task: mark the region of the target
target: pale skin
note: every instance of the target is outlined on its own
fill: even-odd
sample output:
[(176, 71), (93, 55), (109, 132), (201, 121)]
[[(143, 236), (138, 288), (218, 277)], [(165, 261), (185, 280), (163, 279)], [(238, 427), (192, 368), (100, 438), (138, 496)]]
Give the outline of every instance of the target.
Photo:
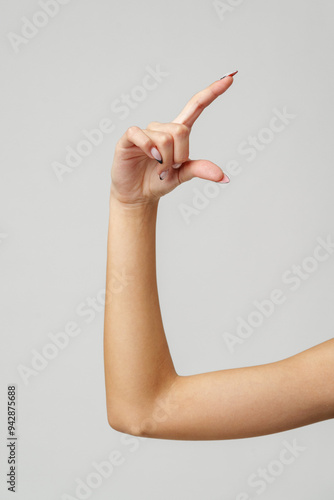
[[(151, 122), (146, 129), (131, 126), (117, 142), (111, 173), (110, 208), (107, 257), (106, 299), (104, 325), (104, 355), (107, 415), (110, 426), (120, 432), (145, 437), (180, 440), (215, 440), (244, 438), (276, 433), (334, 418), (334, 338), (287, 358), (263, 365), (221, 370), (191, 375), (180, 375), (176, 372), (169, 349), (161, 316), (156, 277), (156, 227), (159, 199), (182, 183), (197, 177), (214, 182), (222, 181), (224, 175), (220, 167), (208, 160), (189, 160), (189, 137), (192, 127), (202, 111), (232, 85), (234, 79), (229, 76), (222, 80), (218, 80), (193, 96), (176, 118), (170, 123)], [(162, 165), (151, 154), (151, 147), (157, 148), (163, 159)], [(170, 174), (161, 181), (159, 175), (168, 168)], [(171, 166), (178, 163), (182, 164), (178, 169)]]

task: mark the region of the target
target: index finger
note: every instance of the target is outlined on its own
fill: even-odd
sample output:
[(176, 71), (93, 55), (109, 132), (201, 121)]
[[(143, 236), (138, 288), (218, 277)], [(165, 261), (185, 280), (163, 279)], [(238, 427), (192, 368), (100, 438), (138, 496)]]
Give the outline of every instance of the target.
[(183, 124), (190, 128), (192, 127), (195, 121), (205, 108), (213, 102), (217, 97), (223, 93), (230, 87), (233, 82), (233, 78), (229, 75), (228, 76), (214, 82), (204, 89), (195, 94), (188, 102), (180, 113), (171, 123), (176, 123)]

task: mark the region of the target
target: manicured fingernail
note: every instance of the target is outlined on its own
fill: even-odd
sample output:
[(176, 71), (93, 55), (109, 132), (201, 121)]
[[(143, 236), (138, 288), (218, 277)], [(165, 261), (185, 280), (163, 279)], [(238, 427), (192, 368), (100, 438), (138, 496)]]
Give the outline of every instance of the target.
[(230, 74), (225, 74), (222, 78), (221, 76), (220, 80), (228, 76), (229, 76), (233, 77), (237, 72), (238, 74), (238, 70)]
[(224, 173), (224, 176), (222, 180), (218, 182), (221, 183), (229, 183), (230, 181), (229, 177)]
[(151, 149), (151, 153), (154, 158), (161, 164), (162, 164), (162, 158), (158, 150), (156, 150), (158, 149), (154, 147)]
[(174, 164), (171, 166), (175, 169), (179, 168), (182, 164), (183, 163), (176, 163), (178, 164)]
[(159, 175), (160, 180), (163, 180), (168, 174), (169, 169), (168, 169), (164, 171), (160, 174), (160, 177)]

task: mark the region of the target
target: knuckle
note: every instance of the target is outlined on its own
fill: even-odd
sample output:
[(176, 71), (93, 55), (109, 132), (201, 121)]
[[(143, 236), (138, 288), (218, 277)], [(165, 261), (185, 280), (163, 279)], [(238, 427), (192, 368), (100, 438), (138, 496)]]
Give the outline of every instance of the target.
[(153, 121), (151, 122), (147, 125), (147, 129), (153, 129), (157, 127), (155, 126), (159, 124), (159, 122), (155, 121)]
[(173, 143), (173, 139), (172, 135), (167, 133), (162, 133), (161, 136), (160, 141), (163, 146), (168, 146), (172, 144)]
[(175, 131), (176, 135), (182, 138), (186, 138), (189, 134), (189, 130), (187, 126), (183, 124), (176, 124), (175, 129)]
[(134, 135), (139, 129), (139, 127), (137, 126), (130, 126), (127, 130), (127, 135), (130, 137)]
[(203, 101), (199, 98), (196, 98), (194, 102), (196, 108), (202, 110), (203, 110), (205, 106), (204, 105)]

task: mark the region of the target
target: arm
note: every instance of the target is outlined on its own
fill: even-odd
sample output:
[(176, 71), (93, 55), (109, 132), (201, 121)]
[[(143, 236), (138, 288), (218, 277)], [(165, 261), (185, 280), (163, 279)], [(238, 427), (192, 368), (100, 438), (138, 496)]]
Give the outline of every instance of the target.
[(107, 292), (105, 316), (105, 361), (108, 417), (111, 427), (126, 433), (157, 438), (198, 440), (243, 438), (279, 432), (334, 417), (334, 338), (284, 360), (257, 366), (216, 371), (188, 376), (181, 376), (176, 373), (170, 354), (161, 318), (156, 280), (155, 234), (158, 204), (133, 210), (123, 206), (111, 196), (108, 248), (107, 282), (112, 280), (113, 271), (124, 272), (127, 277), (127, 283), (119, 293)]
[[(174, 382), (176, 375), (164, 332), (160, 311), (155, 270), (155, 234), (157, 210), (157, 203), (134, 209), (121, 204), (111, 194), (110, 201), (110, 209), (107, 258), (107, 276), (104, 339), (104, 347), (107, 405), (108, 418), (111, 426), (121, 431), (131, 433), (133, 425), (138, 419), (142, 420), (152, 412), (155, 401), (163, 389)], [(110, 285), (115, 271), (125, 275), (125, 284), (118, 293), (113, 293)]]
[[(130, 434), (155, 438), (198, 440), (242, 438), (280, 432), (334, 417), (334, 338), (289, 358), (265, 365), (216, 371), (188, 376), (177, 375), (170, 355), (161, 317), (156, 279), (155, 236), (159, 197), (195, 176), (217, 181), (221, 178), (221, 169), (210, 162), (190, 161), (184, 128), (154, 122), (145, 132), (131, 127), (117, 145), (112, 171), (114, 175), (111, 191), (107, 259), (107, 275), (104, 338), (104, 356), (108, 421), (113, 429)], [(195, 96), (178, 118), (186, 126), (192, 126), (190, 115), (194, 121), (204, 107), (199, 96)], [(170, 170), (168, 178), (161, 182), (158, 175), (174, 162), (183, 164), (178, 170)], [(149, 152), (156, 143), (163, 159), (163, 164), (158, 166)], [(112, 286), (115, 273), (124, 276), (121, 287)], [(231, 81), (224, 84), (216, 82), (214, 90), (221, 93), (230, 85)], [(172, 135), (173, 141), (168, 140), (168, 132)], [(213, 100), (211, 87), (209, 102)]]

